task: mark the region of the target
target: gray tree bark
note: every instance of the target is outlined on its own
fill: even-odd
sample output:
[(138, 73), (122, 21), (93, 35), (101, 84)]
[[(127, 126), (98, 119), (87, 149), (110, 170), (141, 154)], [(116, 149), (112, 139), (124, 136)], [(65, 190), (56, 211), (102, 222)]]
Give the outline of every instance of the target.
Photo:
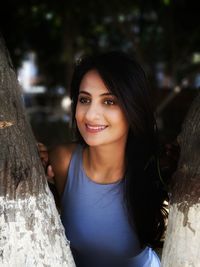
[(0, 36), (0, 266), (5, 267), (27, 267), (38, 266), (36, 267), (50, 266), (54, 267), (65, 266), (70, 267), (75, 266), (68, 242), (65, 236), (64, 229), (61, 223), (55, 204), (53, 197), (48, 187), (43, 168), (37, 151), (36, 142), (32, 133), (31, 128), (26, 117), (20, 87), (17, 80), (15, 71), (13, 67), (8, 53), (5, 47), (4, 42)]
[(168, 220), (168, 224), (162, 257), (162, 267), (200, 267), (200, 93), (195, 100), (187, 116), (180, 135), (178, 139), (181, 149), (180, 158), (177, 170), (174, 174), (171, 194), (169, 219)]

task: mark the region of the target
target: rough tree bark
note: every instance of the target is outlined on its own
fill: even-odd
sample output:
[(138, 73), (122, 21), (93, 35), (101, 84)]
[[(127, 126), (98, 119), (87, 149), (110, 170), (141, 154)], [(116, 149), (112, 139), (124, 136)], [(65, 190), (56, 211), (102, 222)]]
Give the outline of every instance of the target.
[(189, 112), (183, 125), (182, 131), (178, 139), (181, 149), (180, 157), (177, 170), (173, 177), (170, 205), (170, 210), (166, 238), (163, 251), (162, 260), (162, 267), (200, 267), (200, 93), (195, 100)]
[(5, 267), (27, 267), (38, 266), (36, 267), (50, 266), (54, 267), (65, 266), (69, 267), (75, 266), (67, 239), (57, 211), (53, 197), (48, 187), (45, 177), (44, 171), (39, 158), (35, 141), (30, 126), (26, 117), (22, 99), (21, 92), (12, 64), (2, 39), (0, 36), (0, 266)]

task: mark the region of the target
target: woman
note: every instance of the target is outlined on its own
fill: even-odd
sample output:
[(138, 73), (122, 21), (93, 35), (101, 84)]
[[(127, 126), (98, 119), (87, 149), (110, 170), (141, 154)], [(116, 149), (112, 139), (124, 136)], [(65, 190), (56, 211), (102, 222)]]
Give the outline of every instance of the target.
[(126, 266), (137, 267), (160, 266), (159, 260), (152, 248), (158, 244), (165, 228), (165, 211), (163, 203), (166, 194), (162, 188), (158, 174), (157, 163), (158, 148), (155, 121), (150, 101), (148, 83), (144, 71), (137, 62), (121, 52), (111, 52), (82, 59), (75, 68), (71, 86), (72, 112), (73, 123), (76, 130), (77, 141), (66, 148), (60, 147), (50, 152), (48, 158), (45, 150), (42, 156), (52, 167), (58, 192), (62, 198), (61, 218), (66, 230), (66, 235), (70, 242), (75, 261), (77, 266), (98, 267)]

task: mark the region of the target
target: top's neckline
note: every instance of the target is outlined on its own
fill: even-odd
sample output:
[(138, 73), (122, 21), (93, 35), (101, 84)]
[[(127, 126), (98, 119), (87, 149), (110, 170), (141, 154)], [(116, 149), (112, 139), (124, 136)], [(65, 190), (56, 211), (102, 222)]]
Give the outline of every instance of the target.
[(87, 178), (88, 181), (96, 185), (103, 186), (112, 186), (120, 184), (122, 182), (123, 182), (124, 179), (122, 178), (115, 182), (107, 183), (99, 183), (91, 179), (86, 173), (84, 169), (83, 162), (83, 152), (84, 150), (82, 146), (81, 145), (80, 154), (80, 164), (81, 170), (86, 178)]

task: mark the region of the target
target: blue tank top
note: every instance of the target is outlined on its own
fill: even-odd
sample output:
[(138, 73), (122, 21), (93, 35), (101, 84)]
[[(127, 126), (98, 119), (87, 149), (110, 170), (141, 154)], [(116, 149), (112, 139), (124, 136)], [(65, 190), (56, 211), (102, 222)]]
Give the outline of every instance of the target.
[[(149, 247), (141, 252), (138, 238), (136, 233), (129, 224), (127, 217), (127, 213), (123, 197), (123, 180), (110, 184), (100, 184), (96, 183), (89, 178), (84, 171), (82, 160), (83, 147), (78, 145), (73, 154), (70, 162), (66, 184), (62, 200), (62, 207), (61, 218), (66, 231), (66, 235), (70, 243), (76, 264), (79, 267), (125, 267), (159, 267), (159, 260), (155, 253)], [(153, 259), (157, 261), (157, 265), (151, 265)]]

